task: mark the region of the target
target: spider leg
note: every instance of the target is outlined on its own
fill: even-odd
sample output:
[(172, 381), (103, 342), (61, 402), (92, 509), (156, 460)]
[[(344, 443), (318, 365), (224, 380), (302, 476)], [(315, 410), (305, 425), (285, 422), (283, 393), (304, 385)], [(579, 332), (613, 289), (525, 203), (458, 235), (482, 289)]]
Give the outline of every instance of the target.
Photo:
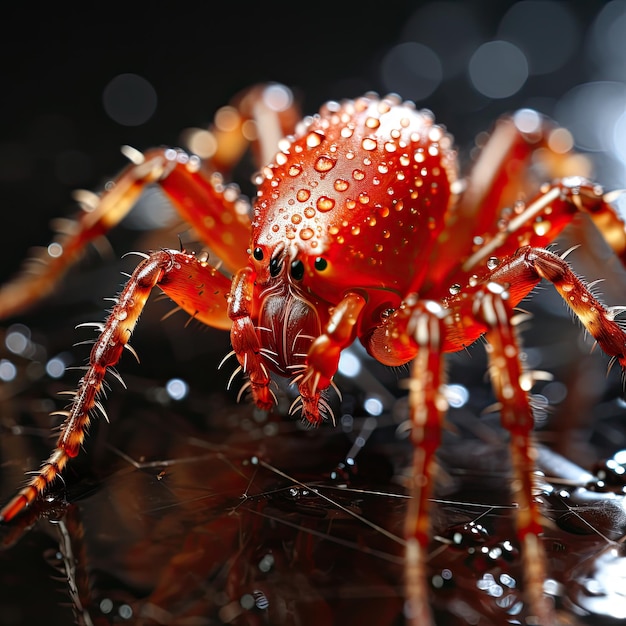
[(527, 394), (521, 383), (523, 373), (519, 355), (519, 347), (512, 323), (513, 312), (506, 291), (494, 283), (490, 283), (483, 290), (475, 306), (475, 313), (482, 318), (489, 329), (487, 333), (490, 376), (495, 393), (501, 405), (501, 422), (510, 433), (510, 444), (513, 472), (512, 488), (514, 500), (517, 505), (516, 516), (517, 532), (521, 547), (525, 584), (525, 593), (534, 623), (546, 625), (557, 623), (550, 603), (544, 595), (543, 588), (547, 572), (545, 551), (539, 537), (542, 531), (540, 506), (534, 496), (533, 472), (535, 468), (532, 441), (533, 417)]
[(306, 371), (298, 383), (298, 387), (303, 403), (302, 409), (304, 417), (311, 423), (315, 425), (319, 424), (321, 420), (319, 409), (320, 390), (327, 388), (331, 383), (333, 377), (337, 371), (341, 351), (352, 343), (355, 338), (359, 317), (366, 304), (365, 298), (360, 294), (348, 292), (343, 298), (333, 309), (331, 316), (322, 333), (312, 343), (306, 356)]
[(547, 247), (578, 213), (586, 213), (626, 267), (626, 225), (610, 203), (617, 193), (605, 193), (600, 186), (590, 181), (591, 165), (585, 157), (566, 148), (568, 132), (531, 111), (520, 111), (512, 116), (500, 119), (480, 153), (464, 183), (455, 207), (451, 211), (434, 251), (426, 284), (415, 288), (424, 296), (439, 299), (438, 287), (461, 283), (470, 270), (480, 275), (486, 260), (491, 256), (506, 257), (522, 246)]
[(411, 313), (406, 326), (405, 337), (411, 337), (412, 343), (417, 344), (417, 352), (411, 366), (411, 375), (409, 383), (409, 398), (413, 459), (409, 487), (410, 496), (405, 523), (406, 553), (405, 573), (406, 603), (405, 613), (410, 626), (427, 626), (432, 623), (427, 583), (426, 566), (430, 534), (429, 500), (432, 496), (437, 466), (435, 454), (440, 445), (442, 425), (448, 406), (441, 389), (444, 381), (442, 343), (444, 332), (441, 311), (428, 310), (422, 301)]
[(219, 172), (231, 169), (252, 142), (260, 158), (270, 160), (276, 151), (279, 138), (292, 131), (296, 113), (289, 90), (279, 85), (256, 86), (239, 95), (230, 106), (219, 110), (210, 132), (215, 146), (215, 154), (205, 164), (197, 157), (178, 149), (156, 148), (142, 153), (131, 148), (123, 149), (132, 162), (111, 181), (100, 196), (86, 192), (77, 192), (77, 199), (84, 209), (75, 221), (65, 225), (50, 246), (41, 253), (34, 269), (23, 272), (0, 288), (0, 318), (8, 318), (25, 310), (52, 291), (62, 276), (82, 255), (88, 244), (105, 235), (121, 221), (133, 207), (146, 187), (152, 184), (159, 184), (182, 219), (193, 227), (199, 237), (222, 261), (227, 268), (233, 271), (247, 264), (247, 250), (251, 227), (249, 202), (241, 196), (237, 185), (227, 185)]
[(200, 237), (230, 264), (245, 263), (247, 259), (246, 250), (250, 227), (247, 201), (240, 199), (237, 188), (224, 185), (220, 177), (207, 178), (199, 169), (200, 161), (180, 151), (171, 149), (154, 149), (142, 156), (142, 162), (129, 165), (114, 181), (112, 185), (82, 213), (73, 227), (65, 230), (44, 252), (43, 261), (33, 272), (25, 272), (0, 288), (0, 318), (10, 317), (26, 309), (53, 290), (55, 285), (68, 268), (79, 259), (87, 245), (117, 225), (132, 208), (147, 185), (159, 183), (182, 217), (196, 228)]
[(65, 418), (55, 449), (25, 486), (0, 512), (0, 521), (10, 521), (47, 489), (52, 482), (59, 476), (69, 460), (78, 455), (94, 411), (98, 409), (106, 371), (117, 364), (125, 348), (129, 347), (128, 342), (140, 315), (153, 288), (157, 286), (174, 299), (179, 306), (204, 323), (223, 328), (229, 325), (226, 302), (230, 281), (212, 267), (191, 255), (172, 250), (163, 250), (152, 254), (140, 263), (132, 274), (103, 326), (90, 354), (88, 366), (68, 409), (62, 412)]
[(254, 292), (255, 272), (249, 267), (245, 267), (237, 272), (233, 279), (228, 304), (228, 315), (232, 321), (231, 334), (231, 343), (236, 357), (244, 373), (248, 378), (254, 402), (260, 408), (268, 410), (274, 405), (274, 397), (270, 388), (270, 374), (264, 362), (263, 346), (254, 321), (257, 317), (258, 312), (255, 306)]
[(591, 335), (607, 355), (616, 359), (624, 370), (626, 367), (626, 333), (622, 325), (613, 318), (624, 309), (620, 307), (612, 308), (606, 306), (594, 296), (585, 284), (572, 270), (567, 262), (561, 257), (545, 249), (527, 246), (520, 249), (490, 275), (490, 280), (507, 286), (510, 292), (512, 305), (516, 305), (529, 289), (543, 278), (552, 283), (565, 302), (577, 316)]

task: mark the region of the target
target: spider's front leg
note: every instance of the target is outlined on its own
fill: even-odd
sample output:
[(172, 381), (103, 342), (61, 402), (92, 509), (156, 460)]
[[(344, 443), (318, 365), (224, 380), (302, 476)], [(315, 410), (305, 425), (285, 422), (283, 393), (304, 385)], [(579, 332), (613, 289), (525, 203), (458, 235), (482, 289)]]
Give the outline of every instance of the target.
[(254, 288), (255, 274), (253, 268), (245, 267), (237, 272), (232, 283), (232, 287), (228, 300), (228, 315), (232, 321), (231, 334), (231, 342), (234, 353), (240, 365), (236, 372), (241, 371), (249, 378), (239, 394), (249, 387), (256, 405), (261, 409), (268, 410), (274, 405), (275, 398), (269, 386), (271, 381), (269, 372), (263, 361), (262, 345), (253, 320), (257, 318), (258, 312), (255, 306)]
[(314, 340), (307, 353), (304, 374), (296, 378), (302, 404), (302, 411), (305, 418), (314, 425), (318, 425), (322, 419), (320, 412), (320, 391), (326, 388), (330, 385), (338, 367), (341, 351), (354, 341), (358, 326), (359, 319), (367, 301), (362, 295), (353, 292), (346, 294), (343, 298), (333, 309), (329, 320), (321, 335)]
[(146, 257), (133, 272), (106, 321), (101, 324), (94, 324), (100, 333), (91, 351), (88, 365), (68, 409), (57, 413), (65, 417), (55, 449), (25, 486), (0, 512), (0, 521), (9, 521), (46, 490), (61, 473), (68, 461), (79, 453), (94, 411), (105, 412), (99, 400), (107, 370), (117, 364), (125, 348), (132, 351), (128, 342), (140, 315), (153, 288), (158, 286), (182, 308), (196, 319), (208, 325), (220, 328), (227, 328), (231, 325), (227, 313), (226, 299), (230, 288), (230, 280), (221, 274), (216, 269), (192, 255), (172, 250), (162, 250)]

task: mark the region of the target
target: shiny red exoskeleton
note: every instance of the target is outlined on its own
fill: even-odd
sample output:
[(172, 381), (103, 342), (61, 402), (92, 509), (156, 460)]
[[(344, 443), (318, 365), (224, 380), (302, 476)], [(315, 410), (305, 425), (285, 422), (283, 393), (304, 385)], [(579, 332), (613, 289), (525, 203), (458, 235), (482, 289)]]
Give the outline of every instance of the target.
[[(120, 221), (147, 185), (156, 182), (221, 263), (220, 271), (203, 256), (165, 249), (146, 256), (133, 273), (105, 323), (95, 325), (99, 333), (87, 369), (68, 409), (56, 449), (26, 486), (0, 513), (8, 522), (46, 490), (80, 448), (93, 410), (98, 408), (105, 372), (118, 362), (151, 290), (157, 286), (193, 317), (207, 325), (230, 330), (233, 350), (257, 407), (270, 410), (275, 400), (270, 384), (272, 373), (292, 379), (299, 392), (298, 405), (305, 419), (316, 425), (331, 411), (323, 395), (336, 373), (341, 351), (358, 338), (373, 357), (388, 366), (412, 362), (409, 397), (415, 451), (406, 526), (406, 577), (407, 617), (413, 625), (430, 623), (424, 566), (429, 538), (428, 503), (435, 471), (434, 458), (447, 405), (443, 391), (443, 353), (460, 350), (485, 334), (490, 358), (490, 376), (501, 406), (502, 422), (511, 433), (514, 496), (518, 506), (518, 534), (524, 556), (529, 614), (535, 623), (554, 624), (553, 608), (542, 594), (546, 568), (542, 545), (539, 507), (533, 497), (531, 430), (534, 422), (526, 393), (533, 374), (523, 372), (515, 330), (514, 308), (542, 278), (550, 281), (607, 354), (625, 366), (626, 333), (614, 318), (623, 308), (606, 308), (572, 271), (563, 257), (545, 249), (578, 212), (588, 214), (620, 258), (626, 259), (626, 231), (601, 188), (584, 178), (579, 159), (568, 150), (568, 134), (534, 112), (525, 110), (498, 122), (467, 177), (460, 177), (451, 136), (426, 112), (394, 96), (383, 98), (371, 94), (352, 101), (327, 103), (318, 114), (299, 123), (287, 89), (276, 85), (251, 89), (219, 113), (229, 120), (212, 128), (216, 152), (204, 161), (175, 149), (125, 150), (133, 162), (100, 197), (82, 193), (80, 200), (89, 207), (74, 226), (57, 239), (55, 253), (37, 274), (21, 277), (0, 290), (0, 315), (7, 317), (30, 304), (50, 287), (87, 244)], [(257, 176), (258, 194), (252, 206), (216, 172), (227, 173), (252, 139), (260, 160), (268, 163)]]

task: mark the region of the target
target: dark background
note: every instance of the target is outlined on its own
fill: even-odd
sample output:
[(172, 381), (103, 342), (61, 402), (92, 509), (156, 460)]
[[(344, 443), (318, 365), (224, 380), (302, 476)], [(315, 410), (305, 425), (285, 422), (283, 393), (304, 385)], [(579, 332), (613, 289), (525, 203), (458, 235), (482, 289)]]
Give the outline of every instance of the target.
[[(107, 6), (69, 9), (44, 5), (36, 10), (24, 9), (14, 2), (4, 9), (0, 29), (1, 87), (0, 112), (0, 174), (3, 234), (0, 273), (5, 277), (17, 268), (27, 246), (48, 242), (48, 219), (74, 210), (69, 192), (76, 187), (96, 188), (124, 164), (118, 148), (125, 143), (142, 149), (157, 144), (178, 145), (181, 129), (207, 124), (215, 110), (245, 86), (263, 81), (280, 81), (295, 89), (302, 99), (304, 112), (313, 112), (327, 99), (357, 96), (370, 88), (384, 93), (389, 88), (381, 76), (381, 62), (392, 46), (404, 41), (418, 41), (435, 50), (444, 61), (444, 76), (438, 88), (418, 105), (431, 108), (464, 148), (501, 113), (531, 103), (552, 115), (555, 103), (575, 85), (604, 78), (602, 62), (590, 55), (590, 31), (597, 13), (607, 2), (584, 1), (563, 3), (573, 18), (578, 36), (573, 51), (556, 71), (531, 75), (520, 90), (510, 97), (491, 99), (479, 96), (468, 80), (467, 66), (472, 53), (481, 43), (502, 37), (501, 20), (513, 3), (481, 1), (449, 3), (464, 8), (466, 20), (445, 8), (447, 3), (401, 2), (335, 2), (321, 6), (313, 4), (204, 2), (178, 6), (158, 2), (142, 7), (132, 2), (119, 11)], [(129, 127), (116, 123), (106, 114), (102, 102), (104, 88), (113, 78), (125, 72), (140, 75), (152, 85), (159, 101), (155, 113), (144, 124)], [(546, 30), (538, 19), (522, 28), (538, 47), (533, 54), (546, 58), (558, 51), (562, 30), (552, 25)], [(417, 76), (412, 82), (409, 71), (401, 95), (412, 99)], [(426, 21), (424, 8), (440, 7), (433, 21)]]
[[(382, 93), (392, 90), (430, 109), (452, 131), (462, 151), (468, 152), (477, 133), (488, 128), (500, 113), (531, 105), (573, 128), (581, 148), (592, 148), (598, 179), (609, 187), (624, 187), (623, 165), (617, 149), (606, 138), (619, 114), (619, 96), (607, 110), (602, 90), (575, 111), (562, 105), (578, 85), (608, 81), (619, 91), (623, 86), (618, 67), (624, 51), (597, 48), (600, 27), (620, 31), (620, 19), (596, 21), (601, 10), (612, 3), (583, 0), (558, 4), (568, 12), (570, 29), (546, 28), (540, 19), (525, 25), (518, 37), (531, 34), (537, 46), (526, 51), (531, 73), (521, 87), (508, 97), (488, 98), (473, 88), (467, 69), (474, 51), (485, 42), (513, 37), (502, 22), (513, 2), (333, 2), (320, 5), (300, 3), (153, 3), (145, 7), (97, 5), (72, 10), (51, 6), (35, 9), (14, 4), (4, 9), (0, 25), (0, 206), (1, 224), (0, 277), (4, 280), (17, 270), (31, 245), (45, 245), (50, 239), (49, 219), (76, 211), (70, 192), (76, 188), (98, 188), (125, 163), (118, 148), (125, 143), (143, 149), (155, 145), (179, 145), (181, 129), (206, 125), (217, 108), (246, 86), (263, 81), (280, 81), (294, 89), (305, 112), (312, 113), (326, 100), (357, 96), (371, 88)], [(49, 304), (19, 319), (34, 327), (51, 355), (76, 342), (75, 323), (102, 318), (102, 298), (114, 293), (120, 274), (105, 273), (93, 256), (84, 269), (73, 273)], [(198, 352), (205, 349), (204, 362), (212, 367), (228, 349), (227, 338), (206, 333), (198, 339), (171, 338), (162, 345), (158, 322), (159, 314), (146, 320), (137, 338), (143, 368), (124, 367), (124, 373), (163, 381), (187, 368), (186, 379), (200, 386), (207, 373), (198, 371)], [(110, 81), (124, 73), (138, 74), (152, 85), (158, 101), (153, 115), (140, 125), (123, 125), (110, 118), (103, 105), (103, 94)], [(30, 590), (25, 606), (50, 575), (49, 566), (41, 561), (41, 542), (31, 538), (24, 555), (3, 557), (1, 578), (11, 572), (12, 587), (0, 585), (0, 604), (5, 589)], [(443, 72), (437, 86), (423, 99), (419, 97), (434, 79), (430, 67), (403, 70), (404, 81), (392, 84), (383, 69), (395, 45), (411, 42), (426, 45), (440, 57)], [(110, 237), (117, 257), (135, 247), (136, 233), (123, 227)], [(602, 397), (606, 384), (595, 368), (583, 385), (595, 385), (593, 399)], [(564, 61), (547, 72), (539, 62), (570, 48)], [(546, 332), (557, 332), (568, 317), (561, 304)], [(33, 624), (7, 611), (0, 613), (0, 625)], [(57, 389), (48, 381), (39, 381), (34, 393), (49, 396)], [(58, 601), (53, 591), (46, 590), (45, 612)], [(482, 361), (476, 359), (474, 379), (483, 379)], [(223, 389), (230, 371), (211, 381)], [(46, 439), (34, 451), (33, 457), (46, 453)], [(177, 246), (172, 234), (163, 246)], [(61, 612), (56, 622), (62, 624), (69, 614)], [(574, 42), (559, 39), (573, 33)], [(247, 180), (241, 180), (243, 189), (251, 189)]]

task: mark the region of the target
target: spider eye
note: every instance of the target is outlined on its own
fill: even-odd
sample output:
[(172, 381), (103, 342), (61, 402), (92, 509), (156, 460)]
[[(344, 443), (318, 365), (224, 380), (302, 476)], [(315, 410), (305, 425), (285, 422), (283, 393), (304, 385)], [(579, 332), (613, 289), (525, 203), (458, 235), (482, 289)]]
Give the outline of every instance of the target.
[(282, 266), (280, 257), (275, 257), (270, 260), (269, 268), (270, 270), (270, 276), (275, 277), (280, 273), (281, 267)]
[(319, 271), (323, 271), (328, 267), (328, 263), (327, 260), (321, 257), (319, 257), (315, 259), (314, 265), (315, 269)]
[(258, 261), (262, 261), (264, 257), (264, 253), (262, 248), (258, 247), (256, 247), (253, 252), (253, 258)]
[(301, 280), (304, 275), (304, 263), (300, 260), (296, 260), (291, 263), (290, 272), (292, 277), (296, 280)]

